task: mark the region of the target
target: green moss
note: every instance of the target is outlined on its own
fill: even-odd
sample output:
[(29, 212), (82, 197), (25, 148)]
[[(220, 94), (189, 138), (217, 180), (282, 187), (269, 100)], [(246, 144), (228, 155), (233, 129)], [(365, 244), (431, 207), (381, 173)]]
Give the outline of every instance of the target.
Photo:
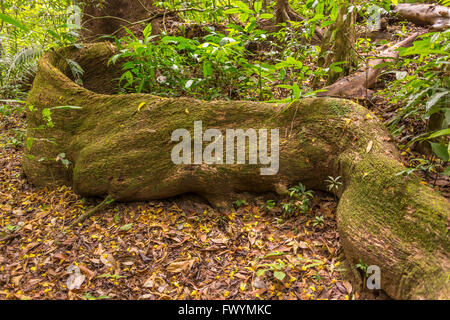
[[(445, 285), (440, 282), (446, 271), (444, 261), (448, 255), (448, 237), (446, 227), (450, 207), (447, 201), (414, 178), (407, 180), (394, 174), (404, 169), (397, 157), (398, 150), (389, 141), (389, 136), (379, 121), (366, 116), (369, 111), (360, 105), (345, 100), (325, 98), (307, 99), (295, 102), (287, 109), (283, 106), (265, 103), (220, 101), (208, 102), (185, 98), (170, 99), (147, 95), (109, 95), (97, 94), (77, 86), (53, 65), (64, 69), (64, 65), (55, 54), (49, 53), (40, 61), (40, 67), (33, 89), (29, 95), (29, 102), (36, 106), (37, 111), (28, 113), (28, 136), (56, 140), (57, 146), (37, 141), (27, 154), (40, 158), (54, 159), (58, 153), (64, 152), (73, 165), (69, 169), (52, 161), (39, 162), (24, 158), (24, 169), (30, 181), (36, 185), (63, 184), (73, 185), (76, 191), (85, 196), (104, 196), (108, 194), (121, 201), (151, 200), (193, 191), (203, 195), (216, 205), (223, 205), (235, 190), (259, 192), (280, 190), (280, 186), (301, 182), (313, 189), (326, 190), (325, 178), (341, 176), (344, 184), (338, 194), (341, 198), (338, 208), (338, 224), (347, 259), (358, 261), (361, 256), (365, 262), (388, 266), (383, 272), (390, 283), (386, 289), (392, 297), (418, 297), (422, 289), (424, 296), (435, 297)], [(192, 132), (194, 121), (203, 121), (203, 128), (233, 129), (258, 128), (280, 130), (280, 173), (275, 176), (261, 176), (258, 165), (175, 166), (169, 158), (173, 144), (170, 140), (173, 131), (182, 127)], [(111, 50), (104, 44), (97, 44), (78, 51), (67, 51), (93, 67), (97, 59), (103, 64)], [(32, 130), (42, 124), (40, 113), (43, 108), (69, 104), (81, 106), (81, 111), (57, 110), (52, 115), (56, 127), (46, 130)], [(137, 107), (143, 102), (147, 103), (139, 112)], [(439, 281), (429, 281), (434, 274)], [(434, 285), (424, 284), (422, 277)], [(369, 142), (374, 146), (367, 151)]]

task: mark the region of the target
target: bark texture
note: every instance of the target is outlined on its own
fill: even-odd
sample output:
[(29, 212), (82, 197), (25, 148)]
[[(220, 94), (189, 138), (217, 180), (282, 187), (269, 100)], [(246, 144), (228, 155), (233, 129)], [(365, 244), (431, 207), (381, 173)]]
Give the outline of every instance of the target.
[(119, 32), (123, 26), (129, 27), (132, 23), (148, 18), (152, 9), (153, 0), (106, 0), (102, 1), (98, 0), (89, 0), (80, 2), (83, 8), (83, 19), (82, 24), (83, 28), (83, 39), (91, 41), (96, 41), (101, 36), (114, 34), (120, 36)]
[[(294, 21), (298, 22), (306, 20), (292, 9), (289, 4), (289, 0), (278, 0), (274, 11), (276, 24), (289, 23), (289, 21)], [(316, 26), (313, 40), (319, 42), (323, 40), (323, 32), (320, 27)]]
[(394, 12), (403, 18), (412, 22), (419, 25), (426, 26), (430, 26), (431, 29), (441, 31), (450, 28), (450, 8), (442, 6), (435, 4), (398, 4), (394, 10)]
[[(381, 288), (392, 298), (403, 299), (424, 298), (450, 299), (450, 289), (447, 281), (449, 266), (449, 242), (447, 230), (450, 208), (449, 202), (430, 188), (420, 183), (417, 177), (406, 178), (395, 174), (404, 169), (390, 137), (376, 117), (367, 117), (368, 110), (352, 101), (330, 98), (304, 99), (293, 104), (289, 107), (265, 103), (220, 101), (208, 102), (185, 98), (173, 99), (141, 94), (112, 95), (93, 92), (96, 87), (94, 82), (84, 81), (86, 88), (80, 87), (65, 75), (70, 74), (65, 57), (75, 59), (86, 70), (98, 64), (98, 70), (109, 70), (101, 65), (117, 50), (111, 44), (99, 43), (79, 50), (74, 48), (48, 53), (41, 59), (37, 76), (28, 101), (36, 110), (27, 112), (28, 136), (35, 139), (23, 162), (24, 170), (30, 182), (38, 186), (68, 184), (83, 196), (111, 197), (118, 201), (131, 201), (159, 199), (189, 192), (200, 194), (217, 207), (225, 207), (232, 194), (240, 191), (261, 192), (285, 190), (288, 185), (301, 182), (313, 189), (326, 190), (325, 180), (329, 176), (341, 176), (343, 183), (337, 194), (340, 199), (337, 211), (339, 230), (347, 259), (353, 266), (361, 260), (368, 264), (381, 267)], [(193, 121), (203, 121), (203, 127), (223, 130), (227, 128), (280, 129), (280, 171), (275, 176), (260, 176), (260, 165), (175, 165), (171, 160), (171, 134), (175, 129), (184, 128), (193, 132)], [(76, 110), (52, 109), (54, 128), (36, 129), (45, 123), (40, 112), (44, 109), (63, 105), (81, 106)], [(54, 160), (63, 151), (72, 164), (67, 168)]]
[(349, 75), (354, 64), (356, 55), (353, 46), (356, 41), (355, 25), (356, 21), (356, 16), (355, 12), (348, 12), (348, 8), (352, 2), (349, 2), (348, 6), (342, 4), (339, 9), (338, 16), (335, 23), (328, 28), (323, 39), (321, 47), (321, 53), (322, 57), (319, 61), (319, 65), (323, 67), (329, 67), (331, 64), (339, 62), (345, 62), (345, 64), (339, 65), (343, 72), (336, 72), (332, 70), (328, 73), (327, 83), (330, 84), (334, 83), (339, 77)]

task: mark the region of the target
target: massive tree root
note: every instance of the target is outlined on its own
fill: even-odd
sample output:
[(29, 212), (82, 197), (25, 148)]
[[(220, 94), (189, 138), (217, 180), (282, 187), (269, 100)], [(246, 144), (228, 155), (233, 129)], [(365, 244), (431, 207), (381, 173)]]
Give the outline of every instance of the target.
[[(405, 177), (395, 174), (404, 169), (389, 135), (377, 119), (368, 115), (368, 110), (351, 101), (331, 98), (304, 99), (289, 106), (254, 102), (222, 101), (208, 102), (185, 98), (165, 98), (141, 94), (112, 95), (96, 93), (87, 89), (97, 89), (98, 85), (87, 79), (96, 75), (98, 79), (111, 78), (98, 72), (111, 72), (103, 65), (116, 50), (111, 44), (98, 43), (79, 50), (74, 48), (48, 53), (41, 59), (37, 76), (28, 101), (35, 108), (28, 112), (28, 137), (35, 139), (23, 162), (24, 170), (30, 182), (38, 186), (66, 184), (83, 196), (111, 197), (118, 201), (139, 201), (165, 198), (189, 192), (200, 194), (216, 207), (224, 208), (235, 192), (245, 191), (256, 192), (283, 191), (288, 186), (300, 181), (310, 188), (325, 191), (327, 176), (341, 176), (343, 184), (336, 193), (340, 200), (337, 211), (338, 226), (347, 260), (353, 265), (361, 260), (369, 265), (378, 265), (381, 269), (381, 287), (390, 297), (400, 299), (423, 298), (450, 298), (448, 278), (449, 266), (449, 246), (447, 230), (450, 208), (449, 202), (430, 188), (422, 184), (418, 177)], [(278, 174), (262, 176), (260, 172), (261, 165), (175, 165), (171, 159), (172, 147), (171, 136), (174, 130), (184, 128), (192, 132), (194, 121), (202, 121), (204, 129), (215, 128), (222, 131), (228, 128), (280, 129), (280, 165)], [(85, 70), (85, 88), (79, 86), (66, 76), (70, 71), (63, 56), (75, 59)], [(53, 127), (46, 126), (48, 119), (42, 119), (41, 110), (63, 105), (79, 106), (83, 109), (52, 109)], [(71, 164), (68, 168), (55, 160), (60, 153), (64, 153)]]

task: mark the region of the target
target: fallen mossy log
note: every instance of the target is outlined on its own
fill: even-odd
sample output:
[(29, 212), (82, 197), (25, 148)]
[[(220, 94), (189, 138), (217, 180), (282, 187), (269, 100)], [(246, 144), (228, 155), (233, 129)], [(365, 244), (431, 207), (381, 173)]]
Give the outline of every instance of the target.
[[(304, 99), (289, 106), (255, 102), (223, 101), (202, 101), (186, 98), (165, 98), (141, 94), (112, 95), (96, 93), (88, 89), (105, 88), (111, 70), (104, 64), (115, 51), (111, 44), (99, 43), (79, 49), (75, 48), (46, 53), (40, 61), (38, 74), (27, 100), (34, 108), (27, 113), (28, 138), (34, 141), (23, 160), (24, 171), (30, 182), (38, 186), (67, 184), (83, 196), (111, 197), (117, 201), (139, 201), (165, 198), (189, 192), (200, 194), (217, 208), (226, 208), (236, 192), (284, 192), (289, 185), (300, 182), (313, 189), (326, 190), (327, 176), (340, 177), (343, 184), (336, 193), (340, 200), (337, 211), (338, 228), (347, 260), (353, 266), (360, 261), (381, 267), (381, 289), (394, 299), (450, 299), (448, 278), (449, 266), (449, 244), (447, 231), (450, 208), (449, 202), (432, 189), (422, 184), (417, 176), (404, 177), (396, 173), (405, 169), (399, 159), (398, 151), (380, 121), (365, 108), (351, 101), (331, 98)], [(175, 145), (171, 138), (174, 131), (181, 128), (193, 131), (194, 121), (202, 121), (203, 128), (228, 129), (280, 129), (279, 170), (276, 175), (261, 175), (261, 164), (174, 164), (170, 155)], [(80, 87), (65, 74), (71, 74), (65, 60), (69, 57), (77, 61), (85, 70), (84, 87)], [(51, 110), (52, 126), (47, 126), (49, 118), (43, 119), (42, 112), (46, 108)], [(70, 163), (68, 167), (54, 159), (62, 152)], [(63, 105), (78, 106), (83, 109), (49, 109)], [(95, 76), (103, 82), (97, 84), (88, 78)]]

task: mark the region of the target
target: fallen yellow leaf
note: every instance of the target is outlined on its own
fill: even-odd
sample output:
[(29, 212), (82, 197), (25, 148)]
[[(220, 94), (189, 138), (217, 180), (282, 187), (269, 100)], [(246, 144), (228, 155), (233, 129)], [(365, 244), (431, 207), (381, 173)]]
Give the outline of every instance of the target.
[(144, 107), (146, 104), (146, 102), (141, 102), (138, 107), (138, 111), (141, 111), (142, 107)]

